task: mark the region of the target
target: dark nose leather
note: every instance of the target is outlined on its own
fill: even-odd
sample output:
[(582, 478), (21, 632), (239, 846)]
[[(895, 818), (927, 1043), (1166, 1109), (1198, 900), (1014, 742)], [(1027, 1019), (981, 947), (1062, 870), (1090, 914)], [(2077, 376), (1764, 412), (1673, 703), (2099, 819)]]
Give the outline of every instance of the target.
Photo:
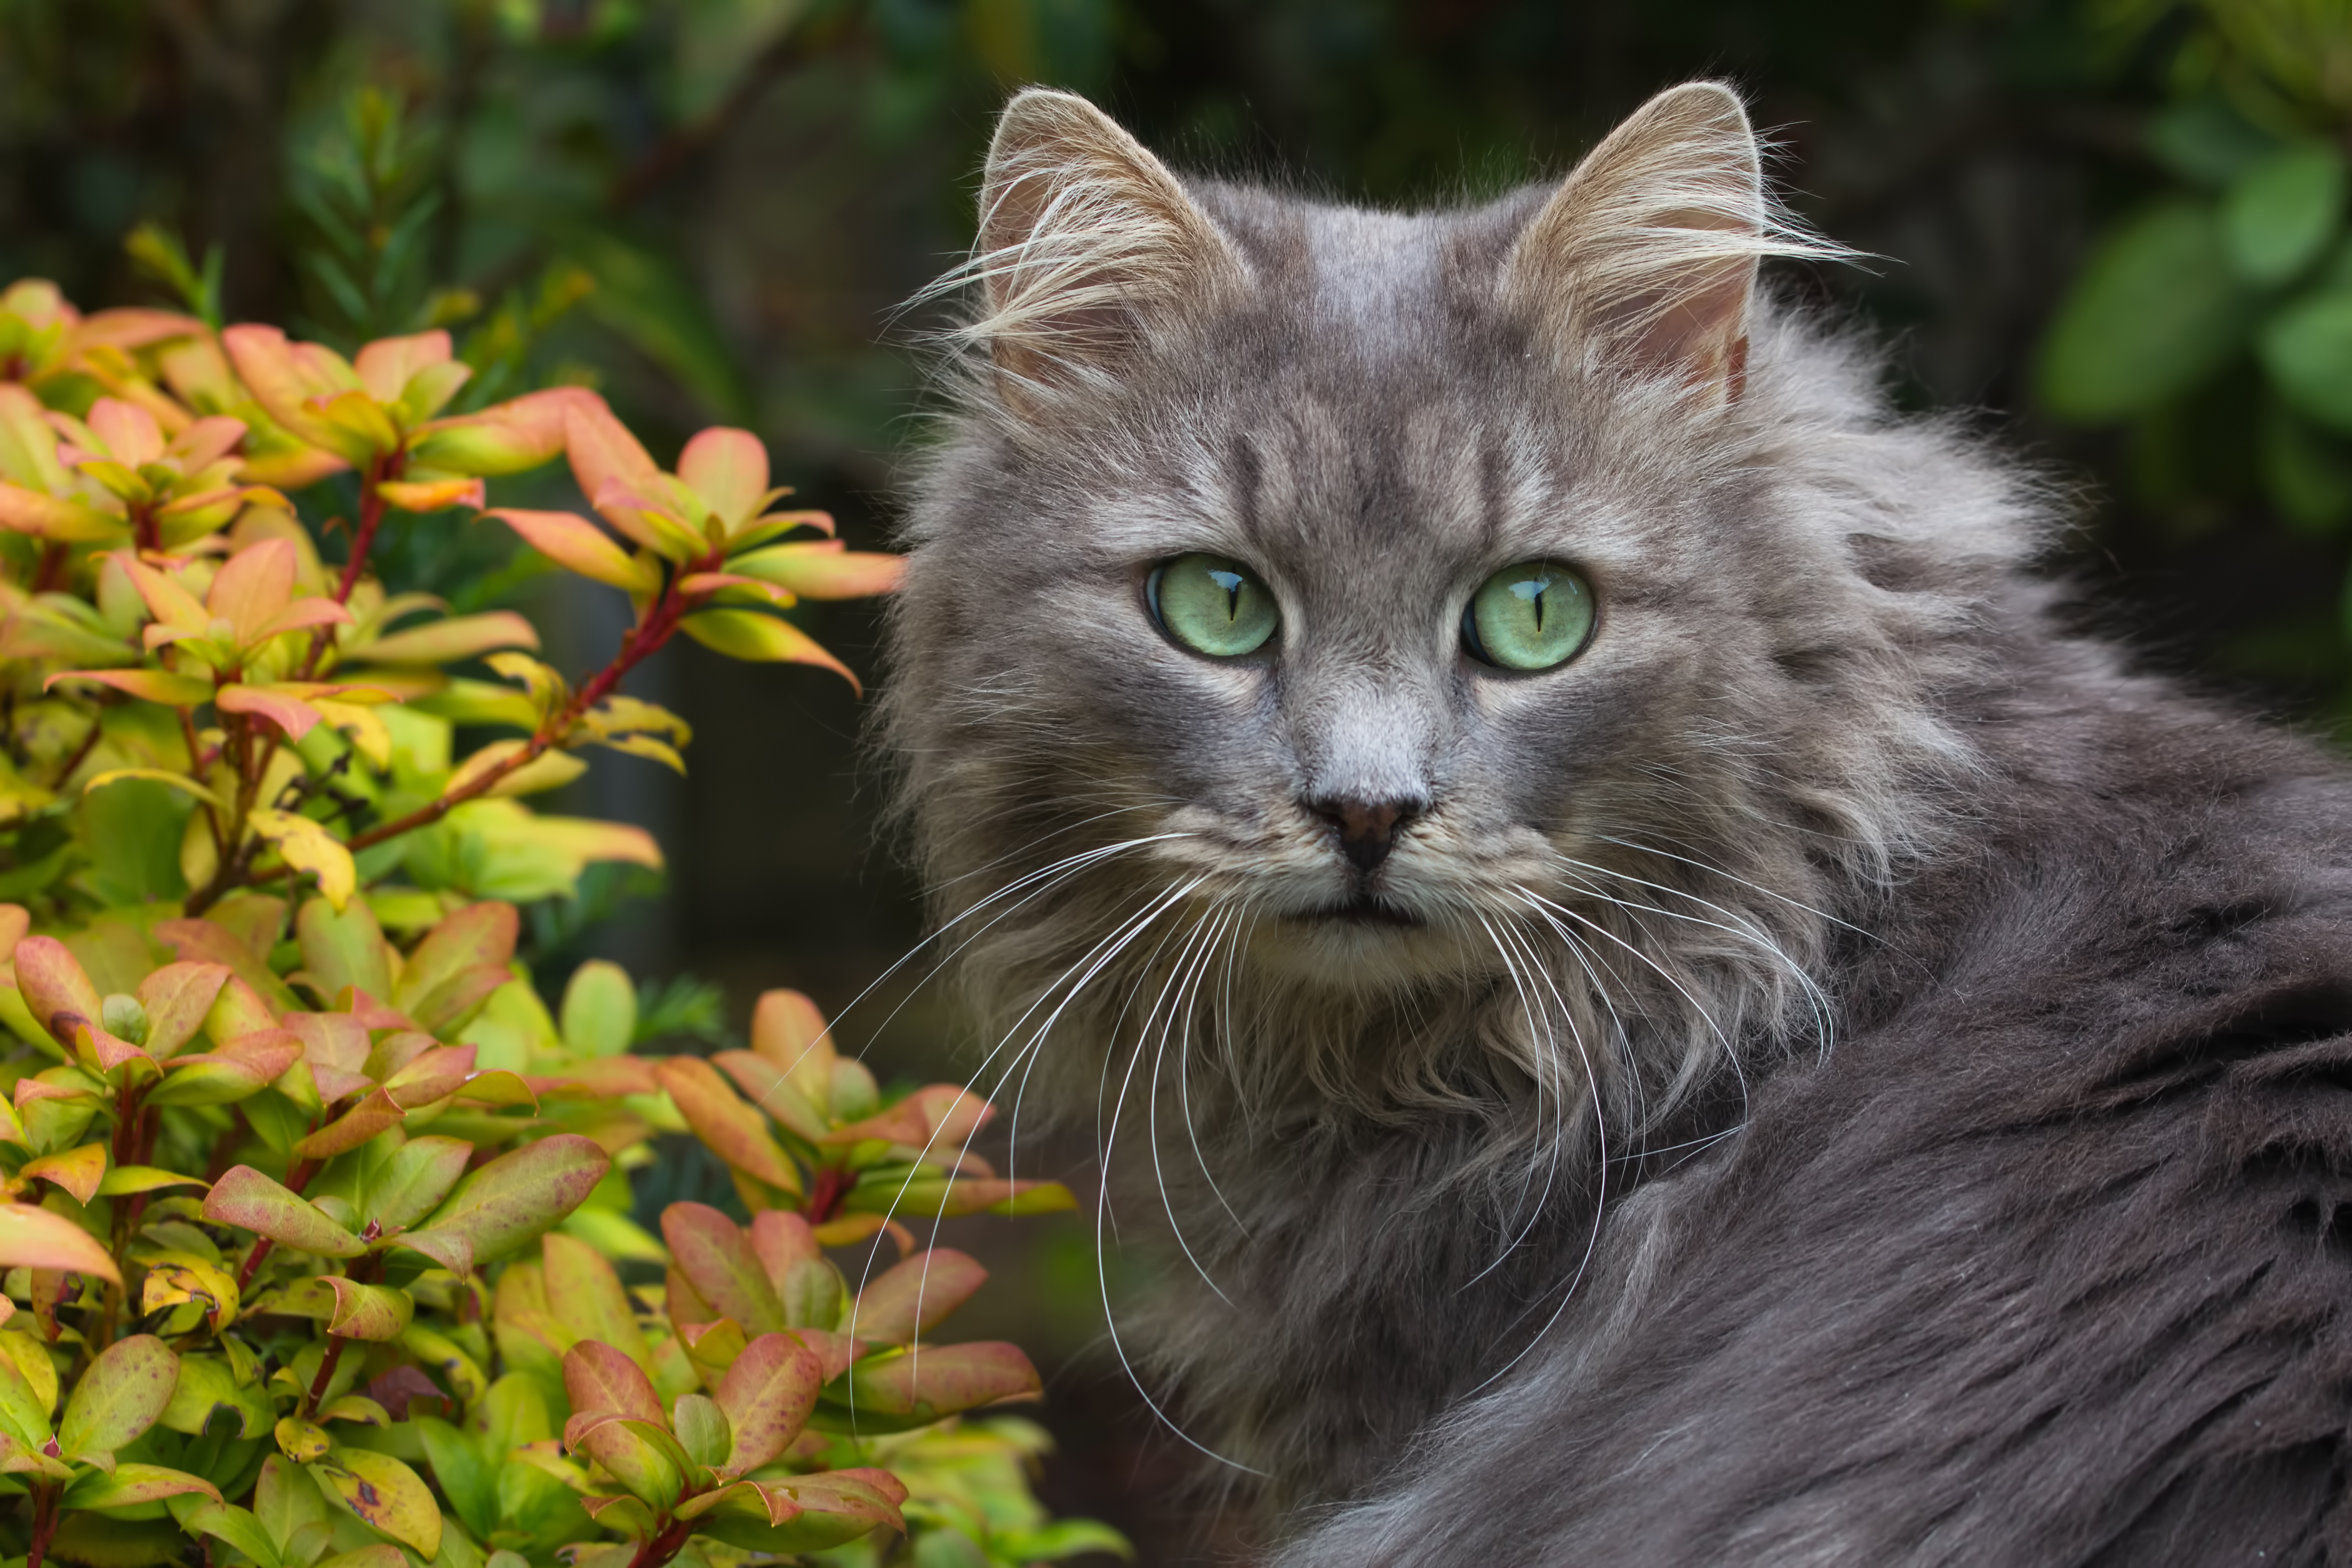
[(1406, 801), (1365, 801), (1348, 799), (1329, 799), (1309, 803), (1309, 809), (1336, 826), (1341, 850), (1361, 873), (1369, 875), (1386, 858), (1392, 848), (1397, 833), (1420, 813), (1419, 804)]

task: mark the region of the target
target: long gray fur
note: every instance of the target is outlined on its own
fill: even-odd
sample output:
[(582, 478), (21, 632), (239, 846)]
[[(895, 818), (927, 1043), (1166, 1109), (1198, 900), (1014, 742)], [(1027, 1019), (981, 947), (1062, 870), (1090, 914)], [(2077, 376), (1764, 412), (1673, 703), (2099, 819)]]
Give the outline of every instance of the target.
[[(908, 818), (949, 945), (992, 1032), (980, 1085), (1100, 1128), (1123, 1239), (1159, 1231), (1171, 1283), (1120, 1342), (1173, 1418), (1283, 1521), (1283, 1564), (2345, 1563), (2352, 1368), (2352, 787), (2333, 756), (2129, 671), (2115, 649), (2060, 634), (2031, 563), (2062, 514), (2043, 481), (1950, 422), (1896, 416), (1867, 342), (1756, 297), (1715, 399), (1630, 352), (1589, 281), (1538, 298), (1507, 284), (1554, 194), (1404, 217), (1171, 176), (1082, 103), (1028, 94), (1000, 137), (982, 244), (966, 397), (917, 488), (885, 710)], [(1561, 670), (1515, 679), (1471, 666), (1455, 642), (1463, 603), (1489, 571), (1541, 557), (1585, 568), (1602, 607), (1591, 648)], [(1244, 558), (1275, 587), (1285, 623), (1268, 656), (1222, 665), (1177, 648), (1150, 621), (1140, 585), (1152, 563), (1194, 549)], [(1326, 918), (1362, 889), (1311, 801), (1337, 795), (1424, 800), (1373, 889), (1414, 928)], [(1083, 202), (1022, 201), (1076, 171)], [(1020, 266), (1051, 261), (1046, 298), (1022, 294)], [(1755, 251), (1802, 247), (1766, 217)]]

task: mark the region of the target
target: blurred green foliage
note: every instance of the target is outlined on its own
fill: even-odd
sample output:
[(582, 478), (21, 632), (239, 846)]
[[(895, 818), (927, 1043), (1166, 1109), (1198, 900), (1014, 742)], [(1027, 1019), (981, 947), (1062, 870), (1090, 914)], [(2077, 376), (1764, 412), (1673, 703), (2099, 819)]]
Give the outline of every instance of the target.
[[(2161, 79), (2164, 100), (2144, 124), (2144, 147), (2159, 174), (2155, 191), (2107, 231), (2057, 310), (2038, 366), (2041, 400), (2061, 420), (2129, 429), (2138, 496), (2181, 531), (2203, 531), (2235, 506), (2258, 500), (2279, 530), (2332, 543), (2352, 520), (2352, 242), (2346, 239), (2347, 135), (2352, 124), (2352, 7), (2328, 0), (2117, 0), (2093, 13), (2094, 36), (2119, 60), (2136, 56)], [(2340, 672), (2352, 635), (2352, 580), (2334, 625), (2307, 610), (2246, 629), (2232, 650), (2244, 664), (2298, 663)], [(2352, 712), (2352, 687), (2336, 710)]]

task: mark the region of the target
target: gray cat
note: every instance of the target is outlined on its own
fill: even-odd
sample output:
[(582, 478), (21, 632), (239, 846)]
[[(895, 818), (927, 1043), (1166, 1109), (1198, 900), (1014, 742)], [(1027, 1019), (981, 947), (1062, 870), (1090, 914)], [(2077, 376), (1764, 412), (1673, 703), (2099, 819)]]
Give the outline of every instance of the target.
[(1084, 100), (1032, 90), (1005, 110), (984, 180), (960, 405), (917, 488), (886, 721), (939, 920), (998, 1042), (977, 1079), (1002, 1100), (1098, 1120), (1123, 1237), (1157, 1228), (1178, 1281), (1118, 1341), (1175, 1426), (1274, 1510), (1280, 1563), (2103, 1563), (2352, 1562), (2352, 780), (2333, 756), (2127, 670), (2116, 649), (2061, 634), (2030, 562), (2061, 521), (2053, 488), (1947, 421), (1897, 416), (1871, 347), (1758, 291), (1759, 258), (1835, 253), (1776, 212), (1738, 98), (1703, 82), (1654, 99), (1559, 184), (1475, 209), (1398, 216), (1177, 177)]

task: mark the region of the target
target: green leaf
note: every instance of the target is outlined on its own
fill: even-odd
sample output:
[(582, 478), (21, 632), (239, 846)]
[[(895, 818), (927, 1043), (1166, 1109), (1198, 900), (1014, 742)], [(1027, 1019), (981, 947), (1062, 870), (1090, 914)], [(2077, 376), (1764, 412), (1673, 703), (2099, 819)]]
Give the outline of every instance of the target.
[(218, 1411), (235, 1412), (238, 1424), (236, 1436), (247, 1438), (267, 1436), (278, 1418), (266, 1394), (257, 1384), (239, 1384), (226, 1363), (218, 1356), (190, 1353), (180, 1357), (180, 1372), (172, 1398), (159, 1417), (159, 1424), (169, 1429), (193, 1436), (203, 1435)]
[(332, 1440), (320, 1425), (297, 1416), (289, 1416), (278, 1420), (274, 1431), (275, 1440), (282, 1455), (306, 1467), (328, 1455), (332, 1447)]
[(886, 1471), (860, 1468), (762, 1482), (759, 1489), (802, 1510), (780, 1525), (770, 1524), (767, 1515), (732, 1499), (705, 1517), (700, 1531), (720, 1541), (750, 1550), (781, 1554), (820, 1551), (855, 1539), (879, 1526), (903, 1531), (906, 1524), (898, 1506), (906, 1497), (906, 1488)]
[[(562, 1358), (562, 1373), (566, 1394), (577, 1423), (603, 1415), (618, 1415), (661, 1425), (665, 1420), (661, 1400), (640, 1364), (615, 1348), (597, 1341), (583, 1341), (572, 1346)], [(573, 1447), (569, 1426), (565, 1442)]]
[(494, 649), (518, 647), (536, 649), (540, 646), (538, 635), (529, 622), (512, 611), (493, 611), (472, 615), (453, 616), (398, 632), (348, 650), (347, 658), (380, 664), (433, 666), (477, 658)]
[(429, 1489), (406, 1464), (390, 1455), (348, 1447), (336, 1456), (318, 1460), (310, 1468), (331, 1496), (373, 1527), (429, 1559), (438, 1553), (443, 1529), (442, 1516)]
[(561, 1031), (565, 1049), (577, 1056), (598, 1057), (615, 1056), (627, 1050), (633, 1040), (637, 1018), (637, 995), (625, 969), (605, 960), (589, 960), (576, 968), (566, 986), (561, 1005)]
[(88, 875), (94, 889), (111, 906), (177, 901), (189, 891), (178, 862), (184, 825), (194, 805), (186, 795), (149, 780), (133, 779), (85, 793), (79, 810), (92, 865)]
[(749, 610), (722, 608), (699, 611), (688, 616), (680, 625), (690, 637), (730, 658), (748, 662), (796, 662), (831, 668), (856, 685), (856, 676), (800, 627), (779, 616)]
[(2339, 431), (2352, 431), (2352, 288), (2305, 297), (2279, 311), (2263, 330), (2259, 347), (2263, 366), (2281, 393), (2299, 410)]
[(417, 1417), (410, 1423), (422, 1443), (436, 1480), (463, 1522), (478, 1536), (487, 1538), (498, 1522), (497, 1489), (499, 1461), (487, 1461), (462, 1432), (446, 1421), (431, 1417)]
[(506, 1253), (543, 1234), (584, 1201), (610, 1167), (609, 1158), (591, 1140), (572, 1134), (558, 1134), (511, 1151), (467, 1175), (423, 1226), (402, 1238), (404, 1243), (451, 1267), (450, 1257), (462, 1254), (466, 1261), (459, 1273)]
[(737, 1357), (715, 1390), (715, 1404), (730, 1421), (733, 1445), (725, 1457), (725, 1468), (737, 1475), (756, 1469), (778, 1458), (804, 1427), (824, 1380), (819, 1357), (783, 1333), (768, 1333), (751, 1341)]
[(362, 1219), (376, 1221), (386, 1232), (409, 1226), (441, 1203), (462, 1176), (473, 1152), (473, 1145), (459, 1139), (428, 1136), (411, 1139), (368, 1175), (358, 1205)]
[(998, 1540), (1009, 1555), (1023, 1563), (1059, 1561), (1090, 1552), (1104, 1553), (1132, 1561), (1136, 1555), (1134, 1547), (1120, 1532), (1099, 1521), (1083, 1519), (1055, 1521), (1035, 1530), (999, 1531)]
[(722, 1075), (703, 1058), (688, 1056), (663, 1057), (655, 1066), (656, 1078), (698, 1137), (730, 1166), (778, 1191), (797, 1194), (802, 1189), (799, 1173), (769, 1131), (767, 1119), (740, 1097)]
[(186, 1537), (169, 1519), (127, 1520), (118, 1516), (77, 1511), (66, 1513), (50, 1546), (53, 1558), (87, 1568), (152, 1568), (184, 1558), (187, 1546)]
[(183, 1494), (200, 1494), (216, 1504), (222, 1501), (218, 1489), (208, 1481), (185, 1472), (148, 1464), (124, 1463), (118, 1466), (111, 1476), (94, 1471), (83, 1474), (67, 1488), (61, 1502), (68, 1509), (103, 1509), (136, 1506)]
[(279, 1456), (271, 1454), (263, 1460), (254, 1490), (253, 1513), (284, 1555), (297, 1532), (307, 1527), (325, 1522), (327, 1512), (323, 1498), (306, 1472)]
[(2042, 401), (2058, 417), (2085, 424), (2111, 423), (2158, 406), (2204, 380), (2242, 345), (2250, 318), (2251, 300), (2230, 272), (2217, 217), (2203, 205), (2175, 203), (2147, 213), (2117, 232), (2093, 258), (2061, 306), (2042, 346), (2039, 378)]
[(846, 1375), (846, 1390), (836, 1384), (825, 1390), (828, 1400), (847, 1405), (862, 1418), (869, 1415), (919, 1426), (1000, 1400), (1037, 1397), (1043, 1387), (1034, 1366), (1017, 1346), (999, 1342), (978, 1342), (934, 1347), (870, 1358), (855, 1364)]
[(215, 1537), (248, 1557), (262, 1568), (282, 1568), (278, 1546), (252, 1512), (236, 1505), (215, 1501), (202, 1501), (184, 1511), (174, 1508), (173, 1514), (183, 1529), (193, 1535)]
[(2262, 474), (2266, 493), (2285, 521), (2298, 532), (2324, 537), (2337, 531), (2352, 514), (2352, 455), (2342, 441), (2317, 430), (2275, 400), (2264, 410), (2261, 450)]
[(2344, 158), (2332, 146), (2315, 143), (2284, 149), (2247, 169), (2231, 183), (2221, 205), (2222, 233), (2229, 261), (2240, 278), (2257, 287), (2272, 287), (2290, 280), (2315, 261), (2341, 228), (2348, 175)]
[(333, 1258), (353, 1258), (366, 1253), (367, 1246), (320, 1209), (258, 1171), (241, 1165), (228, 1171), (207, 1194), (202, 1213), (207, 1221), (243, 1228), (299, 1251)]
[(45, 1430), (48, 1415), (56, 1409), (61, 1384), (57, 1366), (47, 1345), (28, 1333), (11, 1331), (0, 1333), (0, 1354), (11, 1363), (28, 1386)]
[(314, 1568), (409, 1568), (410, 1559), (395, 1546), (379, 1542), (324, 1558)]
[(886, 1344), (908, 1344), (956, 1310), (985, 1282), (988, 1273), (974, 1258), (953, 1249), (939, 1248), (906, 1258), (869, 1282), (857, 1298), (845, 1330), (859, 1340)]
[(38, 1394), (13, 1356), (0, 1356), (0, 1432), (27, 1451), (37, 1452), (51, 1437), (48, 1403)]
[(685, 1202), (667, 1205), (662, 1215), (662, 1230), (677, 1269), (718, 1315), (733, 1321), (751, 1335), (770, 1332), (785, 1326), (782, 1306), (771, 1281), (741, 1230), (722, 1213), (705, 1205)]
[(226, 965), (205, 963), (174, 962), (152, 972), (139, 985), (138, 997), (147, 1016), (148, 1030), (142, 1047), (158, 1061), (167, 1059), (196, 1035), (230, 972)]
[(547, 1299), (551, 1315), (578, 1339), (600, 1342), (621, 1352), (640, 1367), (650, 1366), (651, 1352), (627, 1296), (612, 1265), (583, 1242), (554, 1232), (542, 1238), (542, 1261)]
[(404, 1112), (383, 1088), (373, 1089), (340, 1119), (296, 1142), (293, 1152), (303, 1159), (323, 1161), (359, 1147), (404, 1121)]
[(147, 1432), (170, 1405), (179, 1375), (179, 1361), (160, 1338), (142, 1333), (121, 1340), (102, 1352), (81, 1375), (68, 1402), (57, 1434), (61, 1451), (69, 1460), (110, 1454)]
[(329, 998), (337, 997), (345, 987), (354, 987), (381, 1002), (391, 1001), (392, 983), (387, 943), (373, 911), (364, 900), (349, 901), (339, 913), (322, 898), (314, 898), (302, 904), (296, 920), (296, 935), (301, 950), (304, 971)]
[(2252, 124), (2223, 98), (2211, 94), (2171, 104), (2152, 116), (2147, 130), (2147, 149), (2160, 165), (2189, 182), (2211, 187), (2221, 187), (2281, 147), (2278, 138)]
[(512, 956), (519, 931), (519, 915), (511, 905), (499, 902), (479, 902), (457, 910), (434, 927), (411, 953), (394, 989), (393, 1002), (429, 1030), (436, 1026), (426, 1019), (427, 1005), (436, 993), (460, 980), (470, 970), (503, 970)]
[(714, 1468), (727, 1462), (732, 1443), (732, 1431), (729, 1419), (709, 1396), (690, 1393), (677, 1396), (671, 1423), (685, 1453), (698, 1465)]
[(440, 1380), (468, 1407), (483, 1397), (490, 1384), (471, 1354), (454, 1341), (425, 1325), (413, 1321), (400, 1338), (401, 1345), (422, 1365), (439, 1374)]
[(177, 1186), (204, 1186), (203, 1179), (158, 1167), (127, 1165), (115, 1167), (106, 1172), (95, 1189), (98, 1196), (125, 1196)]
[(567, 1445), (587, 1454), (604, 1468), (623, 1488), (657, 1513), (667, 1513), (685, 1490), (692, 1462), (664, 1426), (648, 1421), (616, 1415), (598, 1421), (583, 1431), (576, 1444), (567, 1437)]
[(406, 1290), (386, 1286), (356, 1283), (338, 1276), (329, 1276), (326, 1282), (335, 1294), (336, 1309), (327, 1326), (329, 1332), (341, 1337), (373, 1342), (388, 1341), (398, 1336), (414, 1315), (415, 1302)]

